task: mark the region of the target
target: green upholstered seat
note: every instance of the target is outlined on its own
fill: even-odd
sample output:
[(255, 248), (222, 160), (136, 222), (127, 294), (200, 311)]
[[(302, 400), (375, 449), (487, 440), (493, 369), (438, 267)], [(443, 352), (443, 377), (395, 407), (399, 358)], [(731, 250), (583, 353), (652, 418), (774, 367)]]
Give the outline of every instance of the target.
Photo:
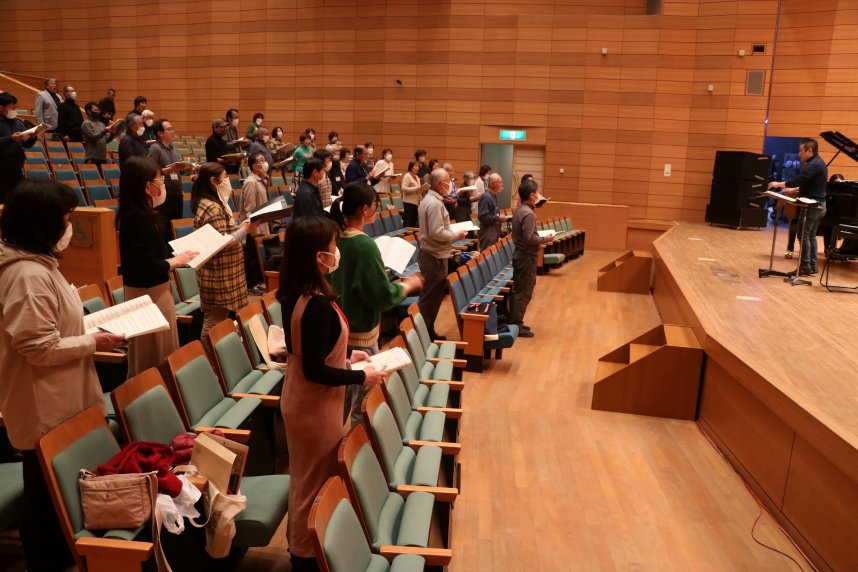
[(449, 342), (445, 342), (437, 343), (431, 340), (425, 321), (421, 314), (417, 313), (411, 317), (419, 337), (427, 358), (438, 358), (451, 359), (455, 357), (456, 351), (456, 344)]
[(277, 325), (278, 327), (283, 328), (283, 323), (281, 305), (279, 301), (275, 300), (273, 302), (266, 304), (267, 310), (270, 318), (273, 325)]
[(413, 328), (404, 335), (409, 352), (415, 366), (420, 373), (420, 380), (432, 379), (437, 380), (448, 381), (453, 379), (453, 363), (450, 361), (442, 361), (436, 364), (428, 360), (423, 347), (421, 344), (419, 335)]
[(546, 265), (554, 265), (561, 264), (565, 259), (565, 255), (561, 253), (547, 253), (543, 255), (543, 263)]
[(262, 402), (258, 398), (248, 397), (236, 401), (224, 396), (215, 373), (205, 356), (199, 356), (186, 364), (176, 372), (176, 379), (188, 416), (192, 428), (199, 426), (210, 426), (230, 428), (238, 428)]
[(241, 480), (241, 493), (247, 497), (247, 506), (236, 517), (236, 534), (233, 540), (233, 546), (245, 548), (252, 547), (259, 547), (268, 545), (287, 512), (289, 491), (291, 482), (289, 475), (263, 475), (265, 476), (246, 477)]
[(82, 304), (87, 313), (91, 314), (105, 309), (106, 305), (104, 301), (99, 295), (95, 297), (87, 300), (82, 301)]
[(380, 555), (372, 553), (368, 545), (360, 523), (352, 505), (346, 499), (342, 499), (334, 510), (328, 523), (326, 534), (322, 544), (331, 572), (416, 572), (424, 570), (425, 564), (424, 557), (417, 555), (401, 555), (396, 557), (392, 564)]
[(273, 370), (264, 373), (253, 368), (242, 343), (237, 333), (233, 332), (220, 339), (215, 345), (215, 350), (220, 367), (223, 374), (226, 386), (230, 394), (237, 393), (251, 393), (263, 395), (268, 395), (278, 386), (284, 376), (283, 371)]
[(397, 428), (393, 415), (387, 404), (383, 403), (378, 407), (370, 423), (372, 431), (379, 449), (380, 459), (388, 476), (388, 485), (391, 490), (395, 490), (399, 485), (412, 485), (437, 486), (441, 468), (441, 449), (434, 446), (423, 446), (416, 452), (411, 448), (404, 445), (402, 436)]
[(0, 531), (4, 531), (10, 528), (18, 521), (22, 507), (23, 489), (24, 485), (23, 476), (22, 463), (18, 462), (12, 463), (4, 463), (0, 464)]
[(114, 305), (122, 303), (125, 301), (124, 292), (124, 286), (110, 291), (113, 301)]
[(179, 268), (175, 269), (176, 275), (182, 295), (184, 301), (190, 301), (199, 302), (199, 290), (196, 278), (196, 271), (192, 268)]
[[(247, 497), (247, 506), (236, 516), (236, 535), (233, 540), (233, 546), (242, 548), (266, 546), (270, 541), (285, 516), (288, 506), (288, 498), (291, 479), (288, 475), (266, 475), (262, 476), (245, 476), (241, 482), (241, 493)], [(153, 441), (170, 445), (176, 436), (185, 431), (181, 418), (164, 386), (159, 385), (147, 391), (126, 406), (124, 413), (129, 434), (131, 440)]]
[(409, 364), (397, 371), (403, 382), (411, 402), (412, 408), (428, 406), (433, 407), (447, 407), (450, 396), (450, 386), (443, 383), (438, 383), (434, 384), (430, 387), (422, 383), (416, 370), (414, 364)]
[(421, 413), (412, 409), (408, 394), (399, 375), (393, 372), (385, 383), (386, 390), (396, 423), (404, 443), (414, 440), (429, 441), (442, 441), (446, 415), (440, 411), (433, 411)]
[(406, 499), (389, 490), (380, 466), (370, 446), (365, 446), (357, 453), (351, 468), (350, 476), (358, 497), (363, 517), (368, 529), (374, 552), (384, 545), (428, 547), (429, 532), (434, 504), (434, 495), (424, 492), (411, 493)]

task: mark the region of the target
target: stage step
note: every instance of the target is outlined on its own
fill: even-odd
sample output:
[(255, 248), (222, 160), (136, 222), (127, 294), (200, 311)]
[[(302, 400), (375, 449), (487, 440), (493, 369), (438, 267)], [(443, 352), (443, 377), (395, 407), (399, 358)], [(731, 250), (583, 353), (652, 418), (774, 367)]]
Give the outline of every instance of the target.
[(636, 251), (630, 250), (599, 270), (597, 278), (597, 290), (601, 291), (643, 294), (649, 294), (652, 281), (653, 261), (652, 255), (645, 251)]
[(595, 409), (678, 419), (693, 420), (697, 417), (698, 396), (701, 388), (701, 371), (703, 360), (703, 352), (691, 328), (673, 325), (660, 325), (601, 357), (597, 363), (596, 376), (591, 405)]

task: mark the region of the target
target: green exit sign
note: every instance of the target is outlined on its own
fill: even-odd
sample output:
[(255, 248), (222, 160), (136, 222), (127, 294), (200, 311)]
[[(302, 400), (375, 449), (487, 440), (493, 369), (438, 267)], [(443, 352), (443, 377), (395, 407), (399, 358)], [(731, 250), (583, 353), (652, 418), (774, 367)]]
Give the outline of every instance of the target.
[(500, 130), (499, 139), (506, 141), (526, 141), (526, 130)]

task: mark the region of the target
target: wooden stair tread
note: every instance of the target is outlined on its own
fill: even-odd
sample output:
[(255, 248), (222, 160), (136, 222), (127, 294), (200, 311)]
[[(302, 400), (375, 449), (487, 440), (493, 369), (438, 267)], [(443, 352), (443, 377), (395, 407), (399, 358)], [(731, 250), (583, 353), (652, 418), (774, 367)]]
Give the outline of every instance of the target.
[(596, 377), (597, 382), (604, 379), (625, 368), (628, 364), (604, 361), (597, 362)]
[(630, 343), (630, 363), (633, 363), (663, 347), (664, 346), (636, 343)]
[(698, 342), (696, 337), (692, 329), (684, 326), (671, 325), (665, 324), (664, 329), (665, 337), (668, 345), (676, 347), (692, 348), (697, 349), (701, 347)]

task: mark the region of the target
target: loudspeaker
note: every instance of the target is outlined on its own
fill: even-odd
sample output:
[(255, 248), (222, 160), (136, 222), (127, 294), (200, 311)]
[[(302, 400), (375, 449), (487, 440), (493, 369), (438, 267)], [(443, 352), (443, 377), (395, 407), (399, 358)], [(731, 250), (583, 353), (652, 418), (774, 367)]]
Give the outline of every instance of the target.
[(767, 182), (732, 179), (715, 178), (712, 182), (710, 197), (710, 204), (722, 207), (744, 208), (756, 206), (764, 206), (766, 202), (766, 198), (757, 198), (757, 194), (766, 190)]
[(735, 179), (767, 181), (771, 167), (771, 158), (766, 155), (741, 151), (728, 151), (718, 150), (716, 154), (713, 172), (713, 178)]
[(768, 210), (761, 208), (751, 208), (721, 207), (710, 204), (706, 208), (705, 218), (706, 222), (739, 228), (747, 228), (749, 227), (762, 228), (767, 226), (767, 222)]

